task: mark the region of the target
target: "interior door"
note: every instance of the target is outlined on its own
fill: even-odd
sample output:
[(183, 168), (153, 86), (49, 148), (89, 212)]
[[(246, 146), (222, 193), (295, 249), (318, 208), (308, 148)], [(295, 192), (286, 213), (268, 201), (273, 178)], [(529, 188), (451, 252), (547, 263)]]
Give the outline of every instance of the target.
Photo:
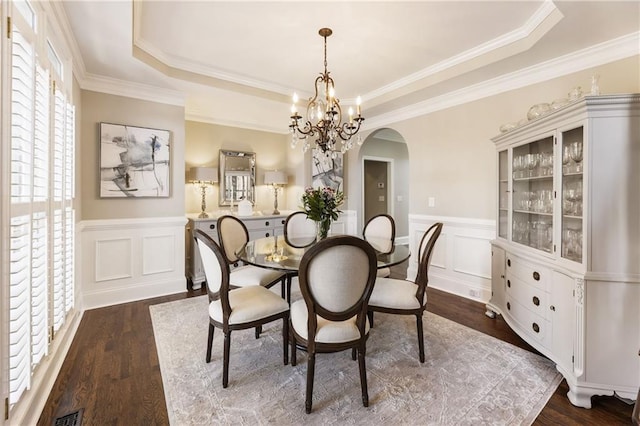
[(388, 214), (388, 198), (389, 194), (388, 183), (388, 163), (383, 161), (369, 160), (364, 160), (364, 219), (365, 223), (372, 217), (379, 214)]

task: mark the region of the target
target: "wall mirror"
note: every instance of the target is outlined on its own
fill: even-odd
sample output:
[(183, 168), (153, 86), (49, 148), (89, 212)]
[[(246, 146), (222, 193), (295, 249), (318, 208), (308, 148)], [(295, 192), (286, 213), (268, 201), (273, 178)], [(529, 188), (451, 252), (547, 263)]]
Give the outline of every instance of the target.
[(239, 201), (246, 199), (255, 205), (256, 158), (256, 154), (252, 152), (248, 152), (220, 150), (219, 167), (219, 206), (224, 206), (237, 205)]

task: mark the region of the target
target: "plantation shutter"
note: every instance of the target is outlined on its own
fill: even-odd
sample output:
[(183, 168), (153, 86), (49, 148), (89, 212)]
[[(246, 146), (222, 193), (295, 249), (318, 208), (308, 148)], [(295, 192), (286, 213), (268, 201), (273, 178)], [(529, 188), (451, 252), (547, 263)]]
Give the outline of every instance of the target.
[[(9, 311), (8, 316), (9, 344), (0, 355), (8, 359), (9, 404), (11, 408), (32, 385), (33, 372), (48, 354), (54, 333), (64, 325), (67, 313), (74, 308), (74, 236), (75, 213), (73, 207), (74, 189), (74, 147), (75, 111), (59, 85), (52, 83), (51, 69), (59, 79), (63, 68), (50, 43), (46, 40), (48, 51), (41, 46), (44, 39), (36, 34), (37, 23), (36, 14), (28, 1), (14, 2), (10, 39), (11, 58), (10, 97), (10, 153), (8, 164), (10, 169), (9, 240)], [(38, 55), (42, 50), (49, 55)]]
[(34, 45), (35, 35), (20, 31), (14, 23), (12, 31), (11, 122), (11, 185), (10, 256), (9, 345), (9, 403), (15, 403), (30, 385), (31, 343), (31, 266), (32, 262), (31, 227), (32, 173), (34, 158), (33, 148), (35, 113), (35, 49)]

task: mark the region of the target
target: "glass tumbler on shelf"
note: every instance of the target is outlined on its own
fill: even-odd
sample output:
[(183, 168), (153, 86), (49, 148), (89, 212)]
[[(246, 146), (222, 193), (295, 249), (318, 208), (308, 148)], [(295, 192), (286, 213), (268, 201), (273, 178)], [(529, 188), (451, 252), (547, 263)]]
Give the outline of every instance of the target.
[(570, 148), (568, 144), (565, 144), (563, 147), (562, 157), (563, 171), (564, 176), (570, 172), (569, 168), (569, 164), (571, 160), (570, 153)]

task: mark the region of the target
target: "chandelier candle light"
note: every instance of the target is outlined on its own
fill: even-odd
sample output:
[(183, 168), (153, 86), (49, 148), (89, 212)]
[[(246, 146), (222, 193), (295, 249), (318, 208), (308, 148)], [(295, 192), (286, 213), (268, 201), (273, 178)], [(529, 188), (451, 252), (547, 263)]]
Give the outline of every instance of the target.
[(264, 179), (265, 184), (271, 185), (274, 191), (275, 200), (274, 201), (274, 210), (272, 214), (279, 215), (280, 213), (278, 209), (278, 192), (281, 186), (287, 184), (287, 177), (284, 172), (280, 171), (269, 171), (265, 172)]
[(211, 185), (214, 183), (218, 182), (218, 173), (217, 168), (209, 167), (195, 167), (190, 170), (190, 182), (196, 185), (199, 185), (201, 190), (201, 212), (198, 217), (201, 218), (207, 218), (209, 217), (205, 210), (206, 210), (206, 195), (207, 185)]
[[(289, 127), (292, 135), (291, 147), (295, 148), (299, 140), (303, 141), (303, 153), (311, 147), (307, 137), (317, 137), (315, 142), (320, 151), (328, 157), (335, 158), (338, 148), (343, 154), (353, 147), (352, 137), (359, 131), (364, 118), (361, 114), (361, 98), (357, 97), (355, 117), (352, 106), (348, 111), (348, 121), (343, 122), (342, 111), (339, 100), (335, 95), (334, 81), (327, 70), (327, 37), (331, 36), (332, 30), (328, 28), (321, 28), (318, 34), (324, 38), (324, 71), (315, 81), (315, 95), (309, 101), (306, 111), (306, 121), (303, 125), (300, 120), (302, 119), (297, 110), (298, 95), (294, 93)], [(362, 145), (362, 139), (358, 135), (358, 144)]]

